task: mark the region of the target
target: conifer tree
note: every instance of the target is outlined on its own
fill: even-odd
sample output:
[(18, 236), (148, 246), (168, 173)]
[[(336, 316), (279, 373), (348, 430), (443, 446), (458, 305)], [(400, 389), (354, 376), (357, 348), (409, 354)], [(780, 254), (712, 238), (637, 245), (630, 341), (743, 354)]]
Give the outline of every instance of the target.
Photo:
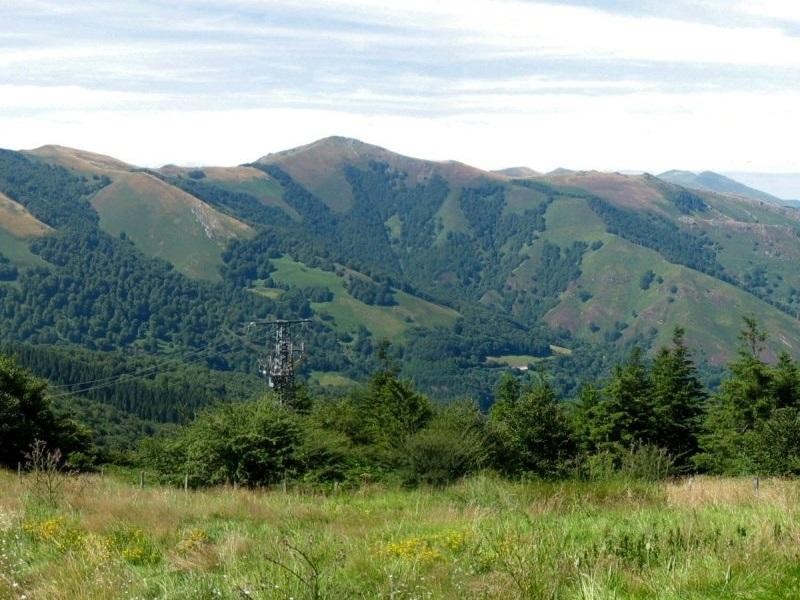
[[(697, 456), (695, 462), (700, 468), (719, 473), (746, 473), (755, 470), (754, 448), (759, 445), (755, 439), (757, 432), (772, 415), (777, 406), (775, 393), (774, 369), (769, 367), (761, 358), (767, 336), (752, 315), (744, 318), (745, 327), (739, 337), (741, 343), (737, 359), (729, 365), (729, 375), (723, 382), (720, 390), (710, 401), (704, 422), (704, 433), (699, 437), (703, 452)], [(779, 363), (778, 368), (785, 376), (787, 365), (785, 358), (783, 368)]]
[(509, 474), (533, 473), (542, 476), (554, 476), (563, 470), (574, 453), (574, 445), (566, 415), (552, 387), (547, 381), (541, 379), (520, 394), (516, 400), (506, 398), (491, 408), (489, 427), (495, 446), (495, 462), (498, 469)]
[(637, 347), (633, 350), (625, 363), (616, 367), (612, 376), (603, 389), (600, 397), (591, 412), (591, 442), (596, 449), (617, 451), (631, 446), (635, 443), (649, 443), (653, 440), (656, 427), (652, 399), (652, 381), (641, 349)]
[(685, 331), (677, 326), (673, 331), (672, 347), (661, 349), (653, 362), (651, 370), (654, 435), (650, 438), (651, 443), (666, 450), (676, 461), (678, 465), (686, 465), (691, 457), (696, 453), (698, 445), (697, 435), (706, 394), (684, 339)]

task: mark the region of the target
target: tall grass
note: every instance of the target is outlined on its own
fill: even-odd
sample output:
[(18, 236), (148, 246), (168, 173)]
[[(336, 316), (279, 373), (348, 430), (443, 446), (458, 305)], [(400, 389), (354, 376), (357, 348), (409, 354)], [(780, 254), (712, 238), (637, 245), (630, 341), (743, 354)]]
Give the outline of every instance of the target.
[(52, 599), (81, 598), (506, 598), (797, 598), (800, 587), (800, 483), (783, 480), (762, 481), (757, 496), (750, 479), (697, 478), (668, 483), (603, 482), (513, 483), (488, 475), (469, 479), (448, 488), (407, 490), (372, 486), (349, 492), (322, 494), (298, 490), (251, 490), (223, 488), (192, 492), (163, 487), (139, 488), (117, 477), (84, 476), (67, 479), (56, 507), (37, 498), (28, 477), (0, 471), (0, 598)]

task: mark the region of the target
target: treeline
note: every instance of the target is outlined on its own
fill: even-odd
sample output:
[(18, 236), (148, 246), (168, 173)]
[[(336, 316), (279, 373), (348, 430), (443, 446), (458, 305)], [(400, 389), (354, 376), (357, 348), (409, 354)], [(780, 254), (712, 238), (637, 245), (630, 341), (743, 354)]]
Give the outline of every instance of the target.
[(713, 242), (707, 238), (684, 231), (664, 217), (651, 213), (641, 213), (618, 208), (606, 201), (594, 196), (588, 196), (589, 207), (603, 220), (608, 232), (619, 236), (635, 244), (655, 250), (670, 262), (688, 267), (728, 282), (735, 282), (718, 261)]
[(313, 400), (301, 392), (296, 406), (279, 406), (271, 396), (254, 402), (228, 405), (204, 412), (194, 423), (169, 438), (148, 440), (141, 450), (142, 463), (177, 481), (187, 475), (194, 485), (233, 483), (259, 485), (291, 480), (313, 483), (383, 481), (442, 484), (482, 469), (492, 469), (511, 477), (606, 477), (618, 475), (652, 478), (695, 472), (738, 474), (786, 475), (800, 473), (800, 371), (796, 362), (785, 355), (773, 366), (760, 359), (764, 335), (753, 319), (747, 319), (741, 349), (719, 391), (711, 396), (702, 385), (680, 329), (676, 329), (671, 347), (662, 348), (651, 361), (637, 349), (600, 385), (585, 386), (576, 402), (564, 403), (544, 377), (525, 382), (508, 373), (496, 388), (496, 401), (486, 413), (469, 401), (437, 405), (418, 392), (386, 362), (366, 385), (334, 400)]
[[(366, 384), (335, 398), (314, 397), (301, 386), (291, 406), (282, 406), (270, 395), (253, 401), (229, 402), (202, 410), (193, 422), (142, 442), (134, 461), (177, 481), (187, 475), (194, 486), (227, 483), (262, 485), (291, 480), (317, 484), (336, 482), (355, 485), (368, 481), (443, 484), (478, 470), (492, 469), (512, 478), (610, 477), (618, 475), (652, 478), (695, 472), (726, 474), (800, 475), (800, 367), (786, 354), (773, 365), (761, 359), (766, 336), (752, 317), (746, 319), (740, 350), (718, 392), (708, 394), (678, 328), (671, 343), (649, 360), (638, 348), (601, 383), (584, 386), (575, 402), (564, 402), (546, 378), (524, 379), (507, 372), (496, 387), (494, 404), (486, 411), (468, 400), (439, 405), (417, 391), (410, 382), (401, 378), (384, 345), (376, 350), (383, 363)], [(4, 441), (0, 463), (14, 467), (37, 438), (61, 449), (71, 464), (86, 468), (102, 457), (91, 444), (91, 431), (53, 408), (44, 385), (5, 357), (0, 363), (0, 429)]]

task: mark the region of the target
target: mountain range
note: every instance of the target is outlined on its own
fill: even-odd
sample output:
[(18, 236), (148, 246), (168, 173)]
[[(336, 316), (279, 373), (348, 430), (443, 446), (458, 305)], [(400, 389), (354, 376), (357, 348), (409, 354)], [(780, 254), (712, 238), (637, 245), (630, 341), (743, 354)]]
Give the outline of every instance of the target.
[[(304, 372), (315, 383), (334, 387), (365, 376), (378, 358), (382, 339), (392, 341), (392, 356), (423, 389), (448, 397), (469, 394), (486, 397), (503, 366), (543, 368), (565, 389), (574, 391), (580, 380), (599, 376), (635, 343), (650, 349), (669, 342), (674, 326), (683, 326), (696, 357), (712, 371), (736, 354), (742, 315), (754, 314), (771, 334), (766, 354), (800, 354), (800, 211), (783, 206), (779, 199), (717, 174), (670, 171), (659, 176), (559, 169), (545, 175), (523, 166), (492, 172), (459, 163), (414, 159), (357, 140), (334, 136), (234, 167), (183, 167), (141, 168), (110, 157), (55, 145), (24, 152), (0, 151), (0, 320), (5, 343), (90, 352), (187, 360), (219, 373), (254, 374), (256, 360), (239, 326), (256, 318), (302, 316), (314, 319), (305, 335), (310, 349)], [(222, 346), (225, 351), (192, 362), (193, 353)]]

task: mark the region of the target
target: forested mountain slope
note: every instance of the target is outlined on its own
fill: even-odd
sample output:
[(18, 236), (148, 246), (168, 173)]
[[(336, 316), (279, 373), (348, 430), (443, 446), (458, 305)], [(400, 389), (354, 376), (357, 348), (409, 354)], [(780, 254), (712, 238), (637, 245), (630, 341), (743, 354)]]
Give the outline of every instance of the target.
[[(35, 237), (0, 237), (8, 273), (0, 288), (0, 317), (3, 341), (69, 348), (75, 345), (100, 354), (192, 360), (209, 372), (254, 373), (256, 340), (247, 338), (243, 326), (255, 318), (311, 317), (312, 325), (303, 333), (310, 350), (303, 372), (317, 382), (358, 380), (373, 368), (380, 339), (392, 340), (391, 355), (422, 388), (446, 398), (466, 394), (486, 399), (504, 363), (545, 368), (560, 388), (570, 394), (582, 378), (597, 377), (634, 343), (648, 348), (667, 341), (674, 325), (685, 325), (689, 345), (712, 366), (733, 356), (742, 314), (754, 313), (773, 335), (771, 352), (800, 352), (800, 270), (800, 212), (738, 197), (688, 189), (654, 177), (560, 170), (543, 176), (491, 173), (458, 163), (417, 160), (348, 138), (327, 138), (299, 148), (266, 156), (243, 166), (140, 169), (108, 157), (59, 147), (46, 147), (27, 153), (0, 151), (0, 193), (38, 229)], [(175, 419), (169, 407), (149, 412), (139, 407), (136, 414), (161, 419)]]

